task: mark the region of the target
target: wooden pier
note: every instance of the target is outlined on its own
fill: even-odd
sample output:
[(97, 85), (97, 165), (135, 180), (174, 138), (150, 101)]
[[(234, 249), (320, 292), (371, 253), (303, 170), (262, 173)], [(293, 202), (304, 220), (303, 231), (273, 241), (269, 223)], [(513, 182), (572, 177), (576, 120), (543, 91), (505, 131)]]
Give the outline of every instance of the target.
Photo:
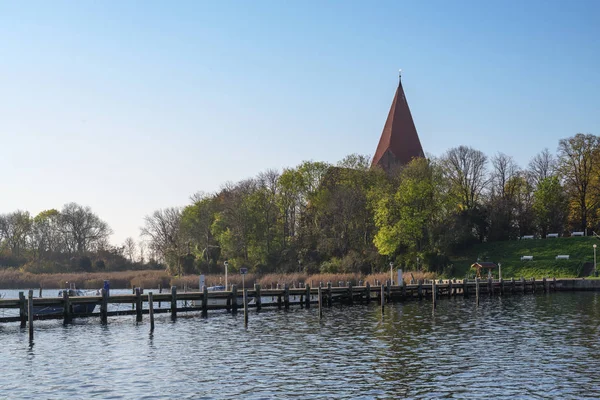
[[(280, 309), (288, 309), (293, 305), (308, 308), (313, 304), (318, 304), (320, 319), (322, 315), (322, 307), (330, 307), (335, 303), (347, 304), (377, 302), (381, 305), (382, 314), (386, 303), (401, 301), (431, 299), (434, 307), (439, 299), (446, 297), (461, 296), (466, 298), (475, 297), (475, 303), (479, 305), (479, 297), (484, 296), (546, 292), (565, 290), (600, 290), (600, 281), (593, 281), (582, 279), (520, 279), (504, 280), (454, 280), (420, 281), (400, 286), (377, 282), (354, 286), (349, 283), (334, 287), (329, 283), (312, 288), (307, 284), (292, 288), (286, 285), (282, 288), (264, 289), (257, 285), (250, 289), (239, 290), (235, 285), (229, 291), (208, 291), (205, 286), (202, 291), (178, 292), (174, 285), (169, 293), (154, 293), (150, 291), (146, 293), (140, 288), (135, 288), (132, 294), (112, 294), (108, 296), (104, 289), (101, 296), (83, 296), (69, 297), (68, 291), (64, 291), (64, 297), (54, 297), (34, 298), (32, 289), (26, 297), (23, 291), (19, 293), (19, 298), (11, 299), (0, 299), (0, 309), (17, 309), (19, 315), (0, 317), (0, 323), (19, 322), (23, 328), (29, 324), (31, 337), (33, 321), (43, 319), (63, 319), (66, 324), (76, 317), (100, 317), (101, 324), (106, 324), (109, 316), (136, 315), (136, 321), (141, 322), (144, 314), (150, 315), (151, 330), (154, 328), (154, 314), (163, 313), (170, 313), (172, 319), (176, 319), (178, 312), (200, 312), (205, 318), (209, 310), (225, 310), (235, 314), (241, 306), (244, 312), (246, 325), (248, 316), (248, 308), (254, 308), (258, 311), (265, 307), (276, 307)], [(73, 313), (73, 306), (79, 304), (95, 304), (99, 306), (99, 312), (80, 314)], [(62, 312), (48, 315), (36, 315), (31, 311), (38, 307), (53, 307), (62, 308)], [(117, 310), (109, 311), (109, 304), (129, 304), (132, 306)], [(237, 298), (241, 296), (254, 299), (249, 305), (247, 301), (239, 305)], [(170, 304), (167, 308), (156, 307), (155, 303), (163, 302)], [(262, 299), (271, 297), (272, 301), (264, 304)]]

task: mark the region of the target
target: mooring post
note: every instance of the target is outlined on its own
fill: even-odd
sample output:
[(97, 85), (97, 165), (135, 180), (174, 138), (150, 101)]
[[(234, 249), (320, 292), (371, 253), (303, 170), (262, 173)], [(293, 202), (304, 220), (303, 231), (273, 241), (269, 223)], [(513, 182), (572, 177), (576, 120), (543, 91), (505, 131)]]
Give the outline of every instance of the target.
[(322, 319), (323, 315), (322, 306), (323, 301), (322, 298), (322, 288), (320, 285), (318, 288), (318, 305), (319, 319)]
[(556, 283), (556, 279), (554, 276), (553, 278), (553, 291), (557, 291)]
[(244, 316), (244, 326), (247, 327), (248, 325), (248, 319), (249, 315), (248, 310), (248, 296), (247, 298), (248, 293), (248, 289), (244, 288), (243, 289), (243, 296)]
[[(160, 283), (158, 285), (159, 294), (162, 294), (162, 287)], [(159, 299), (158, 304), (158, 308), (161, 308), (161, 302)]]
[(391, 295), (391, 281), (389, 280), (387, 280), (386, 290), (387, 294), (387, 301), (389, 304), (392, 300)]
[(289, 309), (289, 286), (286, 282), (284, 285), (284, 309), (287, 310)]
[(306, 295), (305, 302), (307, 310), (309, 307), (310, 309), (310, 298), (311, 300), (310, 291), (310, 284), (306, 283), (308, 284), (305, 284), (305, 289)]
[(24, 293), (23, 291), (19, 292), (19, 307), (20, 323), (20, 327), (23, 328), (26, 326), (27, 320), (27, 306), (26, 299)]
[(511, 294), (513, 294), (515, 290), (516, 283), (514, 277), (512, 277), (511, 280)]
[(171, 289), (171, 319), (174, 320), (177, 318), (177, 291), (176, 286), (172, 286)]
[(532, 286), (532, 293), (534, 293), (535, 295), (536, 289), (536, 281), (534, 277), (531, 278)]
[(348, 282), (348, 294), (349, 304), (352, 305), (353, 303), (353, 287), (351, 282)]
[(135, 289), (135, 300), (136, 318), (136, 322), (141, 322), (142, 320), (142, 307), (141, 292), (139, 287)]
[(63, 305), (64, 309), (63, 313), (64, 317), (64, 324), (68, 324), (72, 321), (72, 317), (70, 301), (69, 296), (69, 289), (65, 289), (64, 291), (63, 289)]
[(476, 278), (475, 280), (476, 288), (476, 305), (479, 305), (480, 292), (479, 279), (480, 278)]
[(231, 294), (232, 308), (232, 312), (233, 314), (237, 314), (238, 310), (237, 295), (237, 285), (232, 285)]
[(468, 297), (468, 281), (467, 279), (463, 279), (463, 297), (466, 298)]
[(370, 283), (368, 282), (366, 282), (365, 290), (365, 294), (366, 302), (369, 303), (370, 303), (371, 299), (371, 294)]
[(101, 294), (102, 296), (100, 309), (101, 317), (101, 324), (105, 325), (106, 323), (107, 325), (107, 311), (108, 297), (108, 293), (105, 288), (101, 288)]
[(451, 279), (449, 279), (448, 282), (448, 297), (450, 298), (453, 294), (453, 284)]
[[(134, 287), (132, 287), (132, 294), (135, 295), (136, 293), (136, 288)], [(136, 309), (135, 308), (135, 302), (132, 302), (132, 310)]]
[(208, 289), (206, 285), (203, 285), (202, 289), (203, 293), (202, 302), (202, 311), (201, 313), (202, 317), (206, 318), (207, 317), (208, 305)]
[(521, 277), (522, 291), (523, 295), (525, 293), (526, 289), (526, 285), (525, 278), (523, 277)]
[(331, 282), (328, 282), (327, 285), (327, 301), (328, 307), (331, 307), (332, 305), (332, 286)]
[(261, 310), (261, 303), (262, 305), (261, 298), (261, 286), (260, 284), (256, 284), (254, 285), (255, 293), (255, 298), (256, 310), (259, 311)]
[(33, 337), (34, 333), (33, 328), (33, 313), (34, 315), (33, 306), (33, 291), (31, 288), (28, 293), (28, 320), (29, 334), (29, 338), (30, 342), (33, 341)]
[(153, 293), (149, 291), (148, 296), (149, 318), (150, 318), (150, 332), (153, 332), (154, 330), (154, 314), (153, 297)]
[(500, 278), (500, 294), (501, 296), (504, 295), (504, 289), (505, 291), (504, 282), (503, 278)]
[(381, 307), (381, 311), (382, 317), (384, 313), (385, 295), (385, 289), (384, 285), (381, 285), (380, 291)]
[(431, 288), (432, 300), (433, 308), (435, 309), (437, 305), (437, 288), (435, 279), (432, 280)]
[(548, 284), (546, 277), (543, 277), (543, 292), (546, 293), (549, 291), (548, 288), (547, 284)]
[(423, 281), (422, 279), (419, 279), (418, 282), (417, 292), (419, 300), (421, 300), (423, 297), (423, 292), (422, 294), (423, 287), (422, 289)]
[(40, 284), (39, 293), (38, 297), (41, 298), (42, 298), (42, 287)]

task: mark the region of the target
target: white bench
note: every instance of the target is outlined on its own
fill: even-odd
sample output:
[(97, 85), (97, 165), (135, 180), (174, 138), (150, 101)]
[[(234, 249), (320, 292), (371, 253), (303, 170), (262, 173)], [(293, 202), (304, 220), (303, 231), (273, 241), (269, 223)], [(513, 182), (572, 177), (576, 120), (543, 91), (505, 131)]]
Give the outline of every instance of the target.
[(572, 231), (571, 236), (578, 236), (582, 237), (584, 236), (584, 232), (573, 232)]
[(548, 238), (558, 238), (559, 236), (559, 234), (557, 233), (550, 233), (545, 236)]
[(569, 260), (569, 255), (557, 255), (556, 258), (556, 260)]
[(528, 261), (533, 260), (533, 256), (521, 256), (521, 261)]
[(534, 235), (525, 235), (520, 238), (522, 239), (534, 239)]

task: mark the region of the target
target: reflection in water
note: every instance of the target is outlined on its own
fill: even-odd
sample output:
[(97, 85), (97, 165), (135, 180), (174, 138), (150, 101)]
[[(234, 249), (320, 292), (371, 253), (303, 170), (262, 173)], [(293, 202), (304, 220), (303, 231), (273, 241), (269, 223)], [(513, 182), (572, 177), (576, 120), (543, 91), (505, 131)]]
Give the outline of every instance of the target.
[(0, 375), (1, 397), (78, 398), (96, 397), (137, 398), (146, 396), (160, 398), (278, 398), (285, 397), (308, 398), (488, 398), (600, 398), (600, 388), (595, 377), (600, 368), (600, 304), (597, 293), (558, 293), (499, 297), (482, 297), (478, 307), (473, 299), (439, 299), (435, 312), (428, 300), (386, 305), (384, 319), (378, 305), (337, 306), (324, 310), (323, 320), (319, 320), (317, 308), (305, 309), (251, 311), (248, 327), (244, 328), (243, 312), (235, 315), (215, 311), (202, 319), (199, 314), (183, 315), (174, 323), (166, 314), (156, 315), (155, 331), (150, 334), (147, 316), (137, 325), (134, 316), (109, 318), (109, 324), (103, 327), (97, 319), (82, 320), (64, 327), (61, 321), (38, 321), (35, 327), (35, 346), (29, 346), (27, 331), (14, 324), (3, 325), (0, 330), (0, 357), (8, 367)]

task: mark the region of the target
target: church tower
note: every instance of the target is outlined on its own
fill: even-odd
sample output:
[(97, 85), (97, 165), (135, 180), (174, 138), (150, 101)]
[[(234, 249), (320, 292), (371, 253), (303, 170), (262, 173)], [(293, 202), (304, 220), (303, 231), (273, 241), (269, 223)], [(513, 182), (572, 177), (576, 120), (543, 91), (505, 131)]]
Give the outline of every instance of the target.
[(388, 173), (398, 167), (408, 164), (413, 158), (424, 157), (424, 153), (413, 120), (405, 95), (402, 84), (400, 79), (378, 146), (372, 161), (372, 167), (379, 166), (383, 168)]

